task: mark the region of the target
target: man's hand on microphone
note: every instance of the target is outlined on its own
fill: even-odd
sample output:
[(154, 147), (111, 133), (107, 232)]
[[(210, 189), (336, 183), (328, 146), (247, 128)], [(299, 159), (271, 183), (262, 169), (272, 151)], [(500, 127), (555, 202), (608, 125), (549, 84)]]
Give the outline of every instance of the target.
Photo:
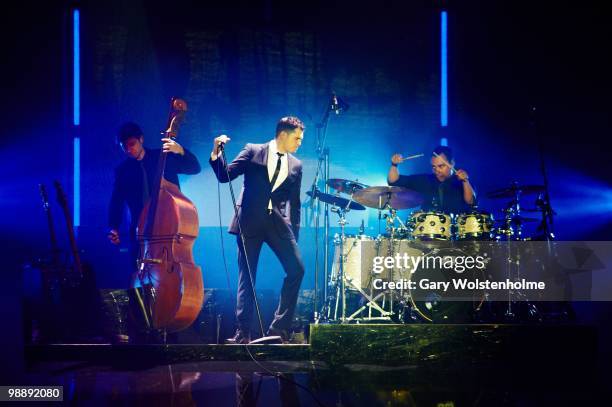
[(211, 153), (211, 160), (214, 161), (217, 159), (220, 153), (220, 146), (227, 143), (231, 140), (227, 135), (220, 135), (214, 139), (213, 148), (212, 152)]
[(120, 243), (120, 239), (119, 232), (115, 229), (113, 229), (109, 231), (107, 236), (110, 242), (115, 245), (119, 245)]

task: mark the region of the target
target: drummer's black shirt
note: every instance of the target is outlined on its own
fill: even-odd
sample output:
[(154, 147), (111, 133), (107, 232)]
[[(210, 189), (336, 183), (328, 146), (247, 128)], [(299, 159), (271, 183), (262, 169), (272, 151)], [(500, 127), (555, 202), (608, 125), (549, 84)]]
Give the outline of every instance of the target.
[(423, 194), (423, 203), (421, 207), (424, 210), (438, 210), (447, 213), (453, 213), (455, 214), (468, 212), (471, 206), (466, 204), (463, 198), (463, 188), (462, 183), (456, 176), (452, 176), (442, 182), (437, 179), (434, 174), (415, 174), (413, 175), (400, 175), (398, 180), (388, 185), (404, 187), (418, 192)]

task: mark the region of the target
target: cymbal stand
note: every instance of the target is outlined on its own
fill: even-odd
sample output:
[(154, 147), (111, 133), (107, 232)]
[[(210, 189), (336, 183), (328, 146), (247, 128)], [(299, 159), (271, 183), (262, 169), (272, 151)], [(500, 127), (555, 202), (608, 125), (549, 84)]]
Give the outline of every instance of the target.
[[(504, 223), (505, 225), (502, 233), (505, 237), (506, 245), (506, 274), (508, 279), (511, 279), (513, 258), (510, 244), (515, 238), (515, 231), (512, 220), (520, 209), (518, 201), (519, 196), (517, 191), (517, 194), (504, 210)], [(511, 290), (508, 290), (508, 295), (507, 306), (504, 315), (504, 319), (514, 319), (515, 316), (512, 307), (512, 295)]]
[[(310, 188), (313, 198), (315, 195), (322, 168), (323, 170), (324, 193), (329, 193), (329, 188), (328, 184), (330, 167), (329, 148), (325, 147), (327, 130), (330, 114), (333, 108), (333, 95), (332, 100), (327, 105), (320, 123), (316, 124), (317, 143), (316, 150), (318, 156), (317, 167), (311, 188)], [(321, 205), (321, 201), (317, 199), (315, 214), (315, 263), (314, 278), (313, 319), (315, 323), (319, 323), (318, 292), (319, 268), (319, 247), (320, 243), (319, 232), (319, 221)], [(324, 249), (324, 274), (323, 295), (323, 304), (327, 303), (327, 283), (329, 276), (329, 204), (324, 202)], [(314, 203), (314, 197), (312, 202)]]
[(357, 186), (353, 186), (350, 191), (350, 196), (348, 201), (347, 204), (343, 210), (345, 214), (346, 213), (350, 210), (351, 203), (354, 202), (353, 197), (353, 196), (357, 189)]
[[(370, 291), (369, 295), (364, 292), (362, 288), (351, 284), (368, 302), (355, 311), (354, 313), (347, 318), (347, 321), (351, 321), (364, 310), (368, 307), (368, 317), (361, 320), (371, 321), (378, 320), (391, 320), (392, 311), (387, 311), (384, 309), (385, 305), (386, 292), (381, 292), (374, 296), (374, 289), (373, 284), (370, 283)], [(385, 214), (387, 226), (390, 222), (393, 226), (393, 222), (396, 217), (395, 215), (396, 211), (387, 204), (387, 209), (389, 209), (392, 214), (391, 216)], [(388, 252), (392, 251), (393, 235), (394, 228), (391, 226), (392, 232), (391, 239)], [(393, 296), (390, 294), (389, 309), (393, 311)], [(377, 317), (372, 316), (373, 308), (382, 315)], [(378, 248), (382, 241), (380, 235), (377, 240)], [(382, 308), (377, 302), (382, 296)], [(373, 273), (371, 269), (369, 273)]]
[[(341, 233), (336, 243), (339, 245), (339, 265), (335, 283), (334, 310), (333, 319), (330, 314), (332, 307), (328, 305), (327, 313), (328, 319), (332, 319), (341, 323), (347, 323), (353, 320), (367, 307), (374, 308), (380, 312), (383, 317), (370, 319), (389, 319), (390, 312), (386, 311), (375, 302), (383, 293), (374, 298), (369, 295), (360, 287), (354, 284), (347, 279), (344, 266), (347, 253), (345, 253), (345, 244), (346, 240), (345, 227), (347, 223), (345, 214), (349, 211), (350, 203), (344, 208), (333, 205), (330, 211), (339, 214), (338, 223), (341, 229)], [(349, 284), (361, 294), (368, 302), (354, 313), (347, 317), (347, 284)], [(327, 304), (331, 303), (329, 298)], [(321, 314), (326, 314), (324, 310)], [(339, 309), (341, 311), (339, 316)]]
[[(340, 226), (340, 254), (338, 272), (335, 283), (336, 287), (334, 314), (333, 320), (338, 320), (338, 313), (339, 301), (342, 301), (342, 315), (340, 318), (340, 322), (344, 322), (346, 315), (346, 287), (344, 275), (344, 245), (345, 239), (344, 228), (346, 225), (346, 219), (345, 215), (348, 210), (348, 204), (346, 208), (340, 208), (334, 204), (331, 209), (331, 211), (339, 215), (338, 223)], [(327, 305), (327, 316), (330, 317), (329, 312), (331, 311), (331, 307)], [(328, 305), (328, 302), (324, 303)]]
[[(354, 314), (349, 317), (349, 320), (353, 318), (360, 313), (368, 306), (368, 316), (365, 320), (390, 320), (391, 315), (393, 315), (393, 301), (394, 297), (392, 293), (390, 293), (388, 302), (390, 311), (385, 310), (385, 302), (387, 292), (382, 292), (374, 296), (374, 288), (372, 284), (370, 284), (370, 291), (369, 295), (365, 294), (359, 287), (356, 287), (368, 301), (368, 303), (359, 308)], [(379, 206), (379, 210), (388, 210), (389, 214), (384, 216), (387, 225), (386, 229), (389, 233), (390, 238), (387, 250), (387, 256), (392, 256), (394, 251), (395, 231), (396, 229), (394, 225), (396, 220), (397, 220), (401, 228), (406, 228), (406, 226), (397, 215), (397, 211), (389, 205), (389, 199), (387, 199), (387, 203), (381, 209)], [(382, 315), (379, 317), (372, 317), (372, 309), (376, 309)], [(380, 247), (382, 239), (379, 235), (377, 246)], [(382, 307), (376, 302), (382, 296)]]
[[(386, 208), (389, 212), (389, 215), (385, 215), (386, 220), (387, 224), (386, 230), (390, 235), (393, 240), (395, 233), (396, 230), (406, 230), (407, 228), (406, 224), (397, 216), (397, 210), (393, 208), (387, 204)], [(395, 225), (396, 220), (399, 223), (399, 227), (396, 229)]]
[[(506, 239), (506, 256), (507, 278), (512, 281), (520, 280), (521, 268), (520, 250), (515, 253), (513, 250), (515, 245), (514, 242), (518, 242), (522, 240), (522, 221), (520, 217), (520, 202), (521, 192), (519, 188), (516, 188), (515, 194), (512, 200), (505, 208), (505, 228), (504, 232)], [(517, 300), (514, 298), (523, 296), (522, 292), (516, 291), (508, 290), (508, 302), (504, 317), (509, 320), (515, 320), (517, 316), (513, 309), (513, 305)]]
[(555, 239), (553, 227), (554, 217), (556, 214), (552, 208), (550, 203), (549, 184), (544, 155), (544, 142), (538, 129), (537, 110), (536, 106), (532, 105), (530, 108), (530, 118), (529, 122), (531, 131), (538, 143), (538, 149), (540, 164), (540, 171), (542, 175), (544, 188), (544, 193), (540, 195), (536, 201), (536, 206), (542, 211), (542, 221), (539, 228), (544, 234), (545, 240), (549, 242), (548, 249), (550, 253), (552, 245), (549, 243)]

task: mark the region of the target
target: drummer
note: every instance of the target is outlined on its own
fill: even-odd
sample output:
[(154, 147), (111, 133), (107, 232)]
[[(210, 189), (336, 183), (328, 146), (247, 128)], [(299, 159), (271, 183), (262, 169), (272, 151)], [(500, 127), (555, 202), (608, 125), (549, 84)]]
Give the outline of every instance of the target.
[(394, 154), (391, 158), (391, 164), (388, 174), (388, 184), (392, 186), (400, 186), (422, 193), (424, 198), (422, 208), (424, 210), (435, 210), (447, 213), (467, 213), (475, 203), (475, 192), (469, 180), (468, 173), (462, 169), (455, 170), (454, 166), (455, 162), (452, 151), (448, 146), (438, 146), (433, 150), (431, 158), (432, 174), (400, 175), (398, 167), (405, 159), (399, 154)]

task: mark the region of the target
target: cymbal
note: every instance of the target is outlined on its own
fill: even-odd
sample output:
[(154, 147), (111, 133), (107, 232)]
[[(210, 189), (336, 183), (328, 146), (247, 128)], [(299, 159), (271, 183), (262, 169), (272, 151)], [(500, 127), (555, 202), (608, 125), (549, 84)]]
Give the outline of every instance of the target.
[(354, 181), (344, 179), (340, 179), (334, 178), (336, 179), (330, 179), (327, 181), (327, 185), (339, 192), (343, 192), (349, 194), (354, 192), (368, 187), (367, 185)]
[(519, 223), (532, 222), (536, 222), (541, 220), (541, 219), (529, 217), (525, 217), (521, 215), (516, 215), (512, 217), (512, 222), (517, 224)]
[(520, 185), (515, 183), (508, 187), (494, 190), (487, 192), (487, 197), (491, 199), (512, 198), (516, 196), (518, 192), (523, 195), (530, 194), (535, 194), (539, 193), (544, 192), (544, 186), (540, 185)]
[[(512, 216), (511, 221), (514, 224), (518, 224), (522, 223), (535, 222), (541, 221), (541, 219), (529, 217), (525, 217), (521, 215), (516, 215)], [(498, 218), (496, 222), (501, 223), (505, 223), (506, 219), (502, 217), (503, 218)]]
[(394, 186), (373, 186), (358, 191), (353, 194), (353, 198), (358, 202), (368, 207), (373, 208), (382, 209), (388, 204), (394, 209), (406, 209), (415, 207), (422, 204), (423, 198), (421, 194), (415, 191), (406, 188)]
[[(334, 195), (321, 192), (317, 190), (314, 198), (318, 199), (323, 202), (343, 208), (346, 208), (349, 204), (349, 209), (356, 210), (365, 210), (365, 207), (358, 203), (345, 198)], [(313, 197), (312, 191), (308, 191), (306, 195)]]
[(521, 212), (542, 212), (542, 209), (538, 208), (524, 208), (522, 207), (520, 208)]

